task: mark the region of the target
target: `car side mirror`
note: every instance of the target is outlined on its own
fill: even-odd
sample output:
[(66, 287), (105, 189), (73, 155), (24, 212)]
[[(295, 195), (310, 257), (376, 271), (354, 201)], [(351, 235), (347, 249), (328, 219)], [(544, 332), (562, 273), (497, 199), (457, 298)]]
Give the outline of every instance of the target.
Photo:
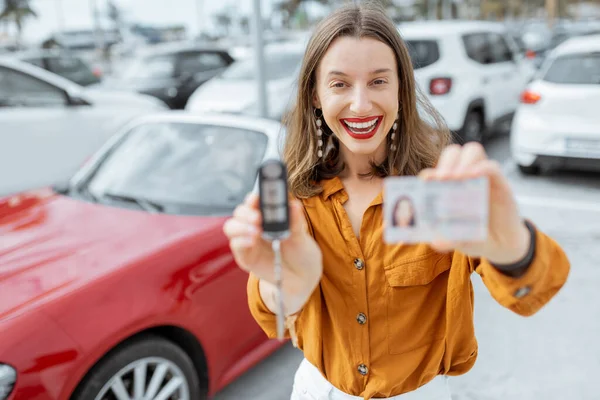
[(52, 189), (57, 193), (62, 194), (68, 194), (71, 188), (69, 182), (65, 180), (66, 181), (59, 181), (52, 185)]
[(87, 106), (91, 105), (91, 103), (79, 95), (77, 94), (71, 93), (67, 93), (67, 104), (70, 106)]

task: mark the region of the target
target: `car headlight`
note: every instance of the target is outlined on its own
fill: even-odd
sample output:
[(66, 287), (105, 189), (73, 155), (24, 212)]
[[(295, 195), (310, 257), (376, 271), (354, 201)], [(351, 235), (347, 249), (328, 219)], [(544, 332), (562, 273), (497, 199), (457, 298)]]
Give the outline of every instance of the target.
[(4, 364), (0, 364), (0, 400), (4, 400), (8, 398), (12, 391), (17, 378), (17, 374), (15, 369), (8, 365)]

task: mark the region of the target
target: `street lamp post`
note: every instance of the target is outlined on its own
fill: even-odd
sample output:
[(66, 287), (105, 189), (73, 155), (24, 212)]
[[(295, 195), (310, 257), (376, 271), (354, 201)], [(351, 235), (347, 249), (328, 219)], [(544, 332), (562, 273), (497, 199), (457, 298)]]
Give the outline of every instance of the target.
[(63, 32), (65, 28), (65, 20), (64, 15), (63, 0), (56, 0), (56, 7), (58, 26), (58, 30), (59, 32)]
[(94, 27), (93, 29), (95, 42), (96, 54), (100, 59), (106, 69), (110, 69), (105, 56), (105, 45), (104, 36), (100, 19), (100, 12), (97, 4), (97, 0), (90, 0), (90, 6), (92, 14)]
[(261, 0), (253, 0), (253, 19), (254, 48), (254, 52), (256, 71), (256, 77), (258, 96), (258, 109), (260, 117), (268, 117), (266, 83), (265, 70), (265, 66), (262, 31), (262, 18), (260, 6)]
[(202, 28), (203, 28), (202, 24), (203, 18), (203, 5), (204, 1), (202, 0), (196, 0), (197, 21), (197, 29), (198, 31), (197, 36), (199, 37), (202, 32)]

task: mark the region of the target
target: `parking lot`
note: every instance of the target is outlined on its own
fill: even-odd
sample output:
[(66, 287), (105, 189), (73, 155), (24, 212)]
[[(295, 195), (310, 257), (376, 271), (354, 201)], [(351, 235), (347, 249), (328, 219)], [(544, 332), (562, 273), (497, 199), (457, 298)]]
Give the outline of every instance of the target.
[[(266, 159), (280, 157), (284, 117), (298, 98), (298, 80), (311, 31), (321, 18), (343, 1), (318, 1), (319, 15), (312, 18), (305, 1), (289, 1), (271, 16), (273, 25), (264, 28), (263, 71), (258, 68), (249, 14), (245, 20), (230, 7), (214, 18), (224, 25), (213, 31), (189, 32), (183, 24), (142, 24), (117, 4), (89, 11), (110, 22), (111, 28), (91, 26), (52, 32), (35, 42), (19, 37), (21, 26), (9, 18), (0, 39), (0, 400), (281, 400), (290, 398), (294, 374), (303, 357), (301, 350), (268, 339), (247, 308), (247, 273), (237, 266), (223, 228), (236, 206), (256, 187), (256, 171)], [(482, 142), (489, 157), (498, 161), (509, 180), (522, 214), (563, 246), (572, 265), (566, 286), (541, 311), (526, 319), (502, 307), (492, 298), (476, 273), (472, 277), (475, 293), (475, 325), (479, 348), (478, 361), (468, 374), (450, 379), (453, 400), (598, 400), (600, 305), (598, 290), (600, 279), (600, 14), (571, 16), (564, 0), (559, 15), (552, 17), (528, 3), (519, 17), (503, 20), (492, 10), (502, 2), (453, 1), (454, 9), (420, 11), (416, 4), (386, 8), (405, 44), (404, 57), (413, 69), (415, 83), (459, 143)], [(328, 87), (349, 104), (329, 119), (314, 106), (306, 116), (315, 148), (312, 174), (323, 159), (324, 141), (344, 145), (340, 137), (389, 140), (391, 147), (377, 147), (389, 155), (405, 128), (394, 116), (349, 91), (352, 72), (331, 71), (342, 80)], [(27, 19), (28, 34), (36, 25), (28, 7), (37, 1), (0, 1), (2, 15)], [(374, 70), (382, 77), (365, 80), (367, 100), (384, 90), (392, 67)], [(360, 115), (352, 111), (357, 104), (375, 106)], [(322, 130), (340, 124), (332, 139)], [(392, 131), (379, 131), (379, 121), (388, 121)]]

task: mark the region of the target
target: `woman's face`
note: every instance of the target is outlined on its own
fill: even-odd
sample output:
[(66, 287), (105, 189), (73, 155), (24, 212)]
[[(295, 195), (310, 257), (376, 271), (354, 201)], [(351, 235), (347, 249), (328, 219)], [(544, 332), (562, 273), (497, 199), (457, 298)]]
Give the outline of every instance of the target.
[(393, 50), (387, 45), (375, 39), (365, 38), (340, 37), (332, 43), (319, 64), (317, 71), (317, 81), (315, 107), (322, 109), (324, 119), (340, 142), (342, 147), (354, 154), (378, 156), (380, 152), (386, 153), (386, 137), (397, 118), (399, 100), (398, 96), (399, 84), (396, 60)]
[(409, 226), (413, 215), (413, 211), (411, 202), (407, 200), (402, 200), (399, 204), (396, 210), (396, 217), (397, 225), (403, 227)]

